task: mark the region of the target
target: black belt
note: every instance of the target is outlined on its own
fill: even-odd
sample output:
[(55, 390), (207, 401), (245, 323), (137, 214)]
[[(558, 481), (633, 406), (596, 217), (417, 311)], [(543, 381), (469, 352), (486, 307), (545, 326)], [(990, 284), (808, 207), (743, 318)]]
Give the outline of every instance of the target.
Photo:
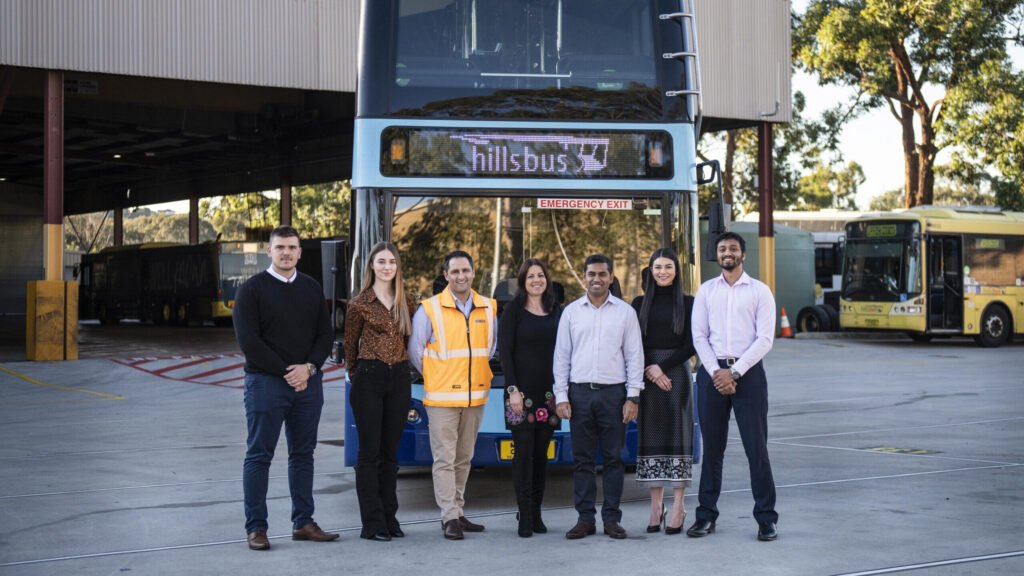
[(584, 386), (588, 387), (593, 390), (615, 387), (620, 386), (624, 386), (625, 382), (605, 384), (601, 383), (579, 382), (570, 382), (570, 384), (578, 386)]
[(719, 358), (718, 361), (719, 367), (724, 368), (729, 368), (733, 366), (738, 360), (739, 358), (729, 357), (727, 358)]

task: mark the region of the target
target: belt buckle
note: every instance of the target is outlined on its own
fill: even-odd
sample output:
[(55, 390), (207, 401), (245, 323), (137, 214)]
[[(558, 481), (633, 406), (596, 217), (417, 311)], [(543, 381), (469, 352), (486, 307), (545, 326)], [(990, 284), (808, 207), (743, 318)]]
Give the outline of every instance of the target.
[(724, 358), (723, 361), (725, 363), (726, 367), (731, 367), (736, 363), (737, 359), (732, 357), (728, 358)]
[(592, 382), (588, 382), (590, 383), (587, 383), (589, 388), (592, 390), (599, 390), (603, 387), (600, 385)]

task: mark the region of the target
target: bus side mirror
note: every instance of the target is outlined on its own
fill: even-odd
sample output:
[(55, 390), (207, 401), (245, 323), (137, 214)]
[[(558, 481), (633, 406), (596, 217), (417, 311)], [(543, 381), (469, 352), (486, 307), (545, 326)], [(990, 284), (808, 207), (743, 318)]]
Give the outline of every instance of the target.
[(724, 202), (724, 195), (722, 185), (720, 163), (716, 160), (706, 162), (697, 164), (696, 168), (698, 185), (717, 184), (717, 190), (718, 200), (709, 206), (708, 215), (708, 230), (705, 248), (705, 260), (712, 262), (717, 262), (717, 242), (720, 235), (729, 229), (729, 221), (728, 217), (731, 212), (731, 207)]

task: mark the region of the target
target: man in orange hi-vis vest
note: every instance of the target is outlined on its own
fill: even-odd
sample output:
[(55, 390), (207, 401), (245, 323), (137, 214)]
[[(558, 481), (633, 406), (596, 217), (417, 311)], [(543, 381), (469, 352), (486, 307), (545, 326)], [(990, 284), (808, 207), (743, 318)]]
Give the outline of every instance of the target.
[(454, 251), (445, 258), (443, 268), (447, 287), (440, 293), (422, 302), (414, 316), (408, 351), (411, 363), (422, 373), (424, 380), (424, 403), (427, 413), (433, 464), (432, 468), (435, 497), (442, 514), (442, 532), (447, 540), (462, 540), (465, 532), (483, 532), (484, 526), (469, 521), (464, 514), (464, 495), (477, 435), (491, 386), (492, 374), (488, 363), (495, 350), (497, 325), (495, 301), (480, 295), (471, 288), (474, 272), (472, 256), (463, 251)]

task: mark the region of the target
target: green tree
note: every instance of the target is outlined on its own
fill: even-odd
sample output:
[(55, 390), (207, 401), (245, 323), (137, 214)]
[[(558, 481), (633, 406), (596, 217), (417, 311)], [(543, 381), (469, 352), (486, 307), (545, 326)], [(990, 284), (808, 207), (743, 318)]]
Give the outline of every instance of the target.
[[(214, 238), (219, 234), (223, 240), (244, 240), (246, 236), (246, 229), (275, 227), (280, 220), (280, 205), (278, 200), (263, 192), (253, 192), (240, 194), (200, 199), (199, 204), (199, 215), (201, 219), (209, 222), (215, 232), (210, 239)], [(209, 239), (201, 235), (200, 240)]]
[[(997, 204), (997, 199), (995, 194), (974, 183), (961, 179), (957, 173), (948, 166), (936, 167), (937, 177), (934, 195), (934, 204), (940, 206), (991, 206)], [(893, 189), (871, 199), (870, 210), (889, 211), (905, 207), (904, 193), (903, 189)]]
[(833, 208), (847, 210), (856, 210), (856, 195), (861, 184), (866, 180), (861, 166), (855, 162), (850, 162), (838, 169), (820, 162), (811, 172), (801, 177), (799, 185), (799, 195), (796, 203), (788, 206), (789, 210), (819, 210), (823, 208)]
[(346, 180), (298, 187), (294, 188), (292, 194), (292, 223), (304, 238), (325, 238), (347, 236), (349, 229), (349, 220), (351, 201), (351, 183)]
[[(946, 128), (960, 120), (953, 114), (987, 101), (988, 95), (970, 88), (984, 78), (985, 70), (1008, 65), (1007, 41), (1021, 42), (1020, 23), (1024, 15), (1021, 0), (811, 0), (804, 16), (795, 18), (793, 41), (794, 57), (797, 65), (818, 76), (820, 84), (855, 87), (855, 98), (830, 112), (844, 121), (864, 111), (887, 106), (900, 127), (905, 169), (905, 206), (933, 203), (935, 158), (939, 150), (956, 141)], [(959, 109), (947, 108), (944, 100), (952, 95), (964, 101)], [(937, 100), (928, 96), (938, 91)]]

